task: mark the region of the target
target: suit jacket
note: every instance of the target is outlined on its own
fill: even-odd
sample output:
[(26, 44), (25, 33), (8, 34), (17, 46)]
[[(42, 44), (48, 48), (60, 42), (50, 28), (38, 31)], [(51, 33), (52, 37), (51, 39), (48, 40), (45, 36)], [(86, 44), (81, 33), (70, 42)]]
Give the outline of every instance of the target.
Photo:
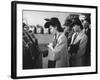
[(55, 67), (64, 67), (69, 66), (69, 57), (67, 47), (67, 40), (66, 36), (62, 33), (59, 37), (57, 41), (57, 42), (56, 46), (52, 49), (49, 49), (48, 60), (52, 60), (56, 61), (56, 63)]
[(77, 53), (73, 53), (75, 54), (71, 56), (72, 65), (80, 66), (83, 65), (83, 59), (84, 53), (85, 55), (87, 41), (88, 39), (86, 35), (82, 30), (78, 35), (74, 41), (73, 43), (73, 41), (75, 34), (78, 34), (76, 33), (73, 34), (71, 44), (77, 44), (78, 42), (79, 45), (79, 49), (78, 47)]
[(87, 66), (91, 65), (91, 53), (90, 55), (91, 51), (91, 32), (90, 28), (86, 30), (85, 33), (87, 35), (88, 39), (86, 48), (86, 52), (84, 56), (84, 64)]
[(88, 56), (90, 54), (91, 46), (91, 30), (89, 28), (86, 33), (87, 37), (88, 37), (87, 46), (87, 53), (89, 53)]
[(70, 45), (72, 36), (74, 32), (72, 31), (69, 31), (65, 32), (66, 39), (67, 37), (68, 39), (68, 47)]

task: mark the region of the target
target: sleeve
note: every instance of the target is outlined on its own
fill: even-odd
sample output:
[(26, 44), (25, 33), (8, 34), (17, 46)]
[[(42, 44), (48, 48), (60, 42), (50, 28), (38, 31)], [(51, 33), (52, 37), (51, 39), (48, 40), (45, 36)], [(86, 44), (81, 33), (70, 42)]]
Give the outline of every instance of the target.
[(52, 49), (52, 55), (54, 58), (54, 60), (58, 60), (60, 57), (61, 55), (62, 50), (63, 52), (64, 47), (68, 47), (66, 46), (67, 42), (67, 41), (65, 37), (61, 37), (58, 42), (54, 49)]
[(84, 55), (85, 54), (87, 41), (88, 40), (87, 36), (84, 36), (81, 40), (79, 45), (79, 49), (76, 55), (77, 56), (79, 57)]

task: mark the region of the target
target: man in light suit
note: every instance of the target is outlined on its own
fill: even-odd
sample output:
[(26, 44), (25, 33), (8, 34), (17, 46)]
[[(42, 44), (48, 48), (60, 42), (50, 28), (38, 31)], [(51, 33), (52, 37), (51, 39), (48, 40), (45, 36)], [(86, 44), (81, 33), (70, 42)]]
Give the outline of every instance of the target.
[(54, 17), (50, 19), (47, 23), (48, 24), (50, 24), (49, 27), (51, 29), (51, 33), (54, 34), (55, 34), (53, 41), (54, 42), (51, 42), (48, 46), (48, 68), (61, 67), (65, 67), (69, 66), (69, 59), (67, 47), (67, 39), (64, 33), (63, 32), (63, 28), (62, 28), (59, 20), (57, 19), (59, 18)]
[(74, 67), (77, 66), (75, 67), (80, 66), (84, 66), (83, 62), (84, 64), (84, 57), (83, 57), (85, 53), (86, 49), (86, 44), (88, 39), (86, 35), (83, 30), (83, 27), (80, 20), (78, 19), (77, 19), (73, 22), (72, 26), (73, 24), (73, 28), (75, 32), (72, 37), (71, 44), (70, 49), (69, 47), (69, 52), (71, 56), (70, 59), (70, 66), (72, 67)]

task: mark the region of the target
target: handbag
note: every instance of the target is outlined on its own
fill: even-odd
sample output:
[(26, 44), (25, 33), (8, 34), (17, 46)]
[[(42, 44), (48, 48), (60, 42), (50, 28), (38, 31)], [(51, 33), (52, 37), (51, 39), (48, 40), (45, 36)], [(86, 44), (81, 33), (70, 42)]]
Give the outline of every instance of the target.
[(48, 68), (55, 68), (56, 66), (56, 61), (54, 60), (48, 60)]

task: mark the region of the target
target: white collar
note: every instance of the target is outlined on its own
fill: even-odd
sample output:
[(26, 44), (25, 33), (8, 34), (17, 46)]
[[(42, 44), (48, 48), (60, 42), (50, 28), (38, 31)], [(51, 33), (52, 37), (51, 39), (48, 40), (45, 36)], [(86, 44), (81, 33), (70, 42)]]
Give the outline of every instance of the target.
[(60, 32), (56, 34), (56, 38), (58, 39), (62, 33)]

